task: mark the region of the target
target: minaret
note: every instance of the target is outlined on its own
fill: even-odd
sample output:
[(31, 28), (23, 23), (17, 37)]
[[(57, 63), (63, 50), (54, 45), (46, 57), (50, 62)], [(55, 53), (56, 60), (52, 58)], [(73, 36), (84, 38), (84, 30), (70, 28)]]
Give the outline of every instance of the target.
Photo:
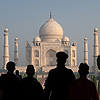
[(18, 38), (17, 37), (13, 40), (15, 40), (14, 43), (14, 61), (17, 67), (18, 63)]
[(93, 48), (94, 46), (94, 52), (93, 57), (94, 59), (93, 64), (94, 62), (93, 67), (94, 73), (96, 74), (98, 70), (97, 65), (97, 58), (99, 54), (99, 50), (98, 37), (98, 29), (96, 28), (94, 28), (94, 43)]
[(6, 65), (9, 61), (9, 49), (8, 36), (8, 30), (9, 29), (5, 28), (4, 33), (4, 47), (3, 45), (4, 49), (3, 60), (3, 68), (6, 69)]
[(88, 46), (87, 37), (85, 37), (84, 40), (84, 63), (87, 63), (88, 65)]

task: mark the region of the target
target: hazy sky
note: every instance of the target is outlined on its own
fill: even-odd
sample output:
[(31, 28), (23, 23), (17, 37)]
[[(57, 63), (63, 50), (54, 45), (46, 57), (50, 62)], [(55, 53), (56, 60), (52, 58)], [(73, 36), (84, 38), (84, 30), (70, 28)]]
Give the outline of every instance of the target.
[[(36, 35), (39, 35), (39, 30), (42, 24), (43, 24), (49, 19), (50, 11), (52, 11), (52, 15), (54, 20), (58, 22), (62, 27), (64, 32), (64, 35), (67, 35), (72, 43), (75, 41), (77, 42), (77, 48), (78, 64), (77, 62), (78, 66), (80, 62), (83, 62), (84, 54), (84, 37), (86, 36), (88, 39), (89, 59), (89, 65), (93, 65), (93, 32), (94, 34), (93, 30), (96, 26), (98, 28), (99, 38), (100, 36), (100, 0), (0, 0), (0, 67), (4, 66), (3, 65), (3, 52), (4, 36), (3, 36), (6, 25), (9, 30), (9, 36), (10, 56), (10, 60), (13, 60), (14, 58), (14, 41), (15, 37), (18, 37), (19, 41), (19, 65), (24, 65), (25, 63), (25, 41), (29, 41), (30, 44), (31, 42)], [(100, 38), (99, 40), (99, 45), (100, 43)]]

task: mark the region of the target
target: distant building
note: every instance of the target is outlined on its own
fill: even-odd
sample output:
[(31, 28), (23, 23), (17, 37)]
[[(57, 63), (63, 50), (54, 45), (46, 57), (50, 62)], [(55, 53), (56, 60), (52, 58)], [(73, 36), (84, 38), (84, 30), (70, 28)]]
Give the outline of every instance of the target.
[(41, 27), (39, 31), (39, 36), (34, 37), (32, 42), (31, 45), (27, 42), (26, 41), (25, 50), (25, 56), (26, 56), (25, 60), (26, 58), (25, 62), (26, 60), (26, 65), (31, 64), (32, 64), (36, 67), (34, 68), (37, 69), (41, 67), (43, 67), (49, 70), (50, 69), (57, 65), (56, 60), (56, 53), (60, 51), (63, 51), (67, 53), (69, 57), (68, 58), (66, 62), (66, 66), (73, 66), (73, 67), (77, 66), (77, 47), (76, 42), (71, 44), (71, 43), (68, 37), (66, 36), (63, 37), (63, 30), (61, 26), (51, 17), (51, 16), (50, 14), (50, 19), (44, 23)]
[[(45, 71), (43, 72), (48, 73), (49, 70), (56, 67), (57, 64), (56, 59), (56, 53), (60, 51), (63, 51), (67, 53), (69, 57), (68, 58), (66, 62), (66, 67), (67, 67), (73, 70), (73, 72), (78, 72), (77, 59), (77, 46), (76, 42), (72, 43), (71, 42), (67, 36), (63, 36), (63, 30), (61, 26), (53, 19), (51, 14), (50, 12), (50, 16), (49, 20), (44, 23), (40, 28), (39, 32), (39, 36), (35, 36), (32, 41), (31, 46), (28, 41), (27, 43), (26, 41), (25, 45), (25, 66), (19, 66), (18, 63), (19, 58), (18, 55), (18, 38), (15, 38), (14, 45), (15, 43), (14, 50), (14, 61), (16, 64), (17, 65), (16, 68), (17, 69), (21, 72), (25, 72), (26, 70), (26, 66), (29, 64), (33, 64), (35, 68), (36, 71)], [(98, 34), (98, 29), (96, 28), (94, 28), (94, 43), (93, 48), (94, 46), (93, 61), (93, 67), (90, 68), (90, 71), (95, 73), (96, 74), (98, 72), (97, 63), (96, 61), (99, 54)], [(6, 65), (9, 60), (9, 49), (8, 30), (9, 29), (5, 28), (4, 33), (4, 46), (3, 63), (3, 68), (6, 69)], [(87, 37), (85, 37), (84, 40), (84, 55), (83, 60), (84, 58), (84, 63), (87, 63), (88, 65), (88, 46)]]

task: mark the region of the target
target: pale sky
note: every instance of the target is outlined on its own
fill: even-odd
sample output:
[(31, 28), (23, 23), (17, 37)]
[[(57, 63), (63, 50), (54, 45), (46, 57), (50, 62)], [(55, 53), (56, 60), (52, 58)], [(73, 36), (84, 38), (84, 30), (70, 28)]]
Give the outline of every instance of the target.
[[(82, 61), (83, 63), (84, 55), (84, 41), (85, 35), (88, 39), (89, 59), (89, 65), (92, 66), (93, 64), (93, 42), (94, 44), (93, 37), (93, 31), (96, 26), (98, 28), (99, 38), (100, 36), (100, 0), (0, 0), (0, 45), (0, 69), (3, 65), (3, 52), (4, 36), (3, 36), (6, 25), (9, 30), (9, 38), (10, 60), (12, 60), (13, 62), (14, 56), (14, 41), (15, 37), (18, 37), (19, 41), (19, 65), (25, 65), (25, 41), (29, 40), (29, 43), (31, 43), (34, 37), (37, 35), (39, 36), (39, 30), (42, 24), (43, 24), (49, 19), (50, 11), (52, 11), (52, 15), (54, 20), (58, 22), (62, 27), (64, 32), (64, 35), (68, 36), (70, 40), (73, 43), (75, 40), (77, 43), (77, 54), (78, 66)], [(99, 45), (100, 43), (100, 38), (99, 40)]]

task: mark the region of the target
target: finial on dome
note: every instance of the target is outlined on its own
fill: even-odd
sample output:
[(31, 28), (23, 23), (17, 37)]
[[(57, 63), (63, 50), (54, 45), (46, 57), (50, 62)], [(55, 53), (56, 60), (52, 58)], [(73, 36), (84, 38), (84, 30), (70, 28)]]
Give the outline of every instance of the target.
[(50, 20), (52, 17), (52, 11), (50, 11)]

